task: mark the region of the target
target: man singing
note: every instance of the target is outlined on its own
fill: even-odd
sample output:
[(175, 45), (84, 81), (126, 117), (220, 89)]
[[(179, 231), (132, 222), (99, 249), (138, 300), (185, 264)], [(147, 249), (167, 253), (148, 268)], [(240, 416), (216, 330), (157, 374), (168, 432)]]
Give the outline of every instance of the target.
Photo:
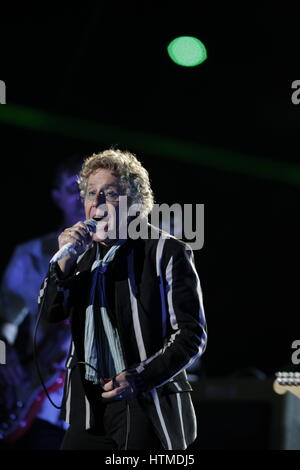
[[(98, 223), (94, 234), (83, 221), (63, 230), (58, 239), (60, 248), (71, 242), (76, 248), (52, 265), (41, 289), (40, 304), (42, 313), (51, 322), (59, 322), (70, 316), (72, 327), (72, 346), (67, 364), (68, 372), (65, 388), (65, 418), (70, 425), (62, 445), (63, 449), (185, 450), (196, 438), (196, 418), (190, 395), (191, 387), (188, 381), (185, 369), (204, 352), (207, 340), (206, 325), (199, 279), (195, 269), (192, 252), (188, 245), (148, 224), (148, 237), (143, 230), (140, 237), (133, 236), (129, 225), (137, 220), (129, 209), (138, 204), (140, 224), (145, 221), (153, 206), (153, 196), (147, 171), (132, 153), (111, 149), (91, 156), (84, 161), (79, 178), (79, 185), (84, 204), (86, 219), (93, 219)], [(121, 203), (125, 198), (127, 211)]]

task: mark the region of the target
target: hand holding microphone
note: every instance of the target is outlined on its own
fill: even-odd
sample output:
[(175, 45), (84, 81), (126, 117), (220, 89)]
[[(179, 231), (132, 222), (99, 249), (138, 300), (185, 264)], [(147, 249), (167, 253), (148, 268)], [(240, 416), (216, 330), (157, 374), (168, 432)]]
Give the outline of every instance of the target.
[(66, 274), (66, 273), (79, 255), (85, 251), (86, 247), (92, 240), (92, 235), (96, 230), (97, 221), (89, 219), (84, 222), (80, 221), (71, 227), (65, 229), (58, 237), (59, 250), (50, 261), (51, 264), (57, 262), (62, 272)]

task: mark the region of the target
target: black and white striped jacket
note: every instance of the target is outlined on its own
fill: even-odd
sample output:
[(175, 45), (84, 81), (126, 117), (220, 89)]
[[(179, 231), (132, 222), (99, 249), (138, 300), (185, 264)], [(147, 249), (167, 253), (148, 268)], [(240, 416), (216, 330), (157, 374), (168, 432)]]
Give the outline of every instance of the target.
[[(168, 238), (128, 240), (119, 250), (107, 273), (107, 283), (114, 294), (108, 301), (114, 302), (116, 321), (127, 370), (137, 373), (142, 387), (139, 397), (165, 449), (172, 450), (184, 449), (195, 440), (197, 424), (194, 410), (190, 395), (191, 387), (187, 379), (185, 369), (205, 351), (207, 334), (200, 284), (193, 260), (193, 254), (188, 245), (170, 236)], [(50, 270), (41, 290), (40, 302), (42, 306), (42, 315), (47, 315), (49, 322), (57, 322), (71, 316), (73, 342), (70, 357), (67, 363), (68, 375), (77, 361), (84, 361), (84, 331), (85, 313), (88, 302), (91, 274), (90, 269), (95, 257), (96, 247), (93, 243), (88, 250), (79, 258), (73, 272), (67, 279), (61, 280), (57, 268)], [(78, 397), (78, 388), (75, 395), (70, 389), (65, 401), (65, 420), (72, 423), (73, 419), (78, 419), (79, 411), (84, 409), (83, 418), (86, 428), (91, 425), (90, 406), (82, 388), (81, 403)]]

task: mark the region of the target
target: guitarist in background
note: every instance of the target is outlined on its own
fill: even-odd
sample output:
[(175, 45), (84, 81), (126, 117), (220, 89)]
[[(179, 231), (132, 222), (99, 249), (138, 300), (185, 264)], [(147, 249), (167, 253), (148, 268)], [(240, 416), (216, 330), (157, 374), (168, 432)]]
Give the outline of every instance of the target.
[[(62, 230), (84, 219), (84, 212), (76, 180), (83, 161), (75, 156), (62, 162), (57, 168), (51, 193), (52, 199), (62, 213), (62, 223), (57, 231), (29, 241), (16, 247), (2, 277), (0, 291), (0, 338), (6, 342), (6, 364), (0, 368), (0, 435), (6, 437), (1, 431), (9, 423), (10, 415), (17, 423), (18, 415), (13, 409), (18, 409), (16, 401), (20, 403), (24, 389), (24, 403), (35, 402), (40, 390), (36, 392), (40, 386), (33, 359), (33, 335), (37, 317), (37, 300), (41, 284), (49, 265), (49, 260), (58, 249), (57, 237)], [(39, 402), (27, 421), (18, 423), (16, 436), (7, 443), (7, 439), (0, 439), (0, 449), (59, 449), (67, 425), (60, 419), (60, 410), (53, 407), (46, 397)], [(69, 325), (50, 325), (41, 318), (37, 333), (38, 357), (43, 377), (47, 380), (64, 369), (65, 361), (70, 342)], [(63, 389), (63, 379), (61, 385), (53, 388), (50, 396), (57, 405), (61, 404)], [(30, 383), (30, 393), (26, 384)]]

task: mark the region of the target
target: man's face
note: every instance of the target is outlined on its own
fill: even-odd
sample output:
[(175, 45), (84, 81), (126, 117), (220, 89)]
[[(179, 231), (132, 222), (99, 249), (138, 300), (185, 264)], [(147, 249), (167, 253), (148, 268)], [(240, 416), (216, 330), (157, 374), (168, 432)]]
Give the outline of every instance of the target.
[(63, 214), (64, 220), (64, 225), (68, 227), (73, 225), (79, 221), (84, 219), (84, 209), (83, 204), (81, 199), (76, 175), (72, 175), (70, 176), (65, 173), (61, 174), (61, 183), (59, 189), (52, 189), (52, 196), (56, 204), (61, 210)]
[(125, 193), (122, 190), (119, 177), (114, 174), (109, 170), (104, 169), (100, 169), (93, 172), (88, 178), (86, 192), (84, 200), (84, 204), (86, 219), (94, 218), (98, 220), (96, 233), (93, 235), (93, 239), (98, 242), (112, 240), (118, 238), (118, 231), (116, 231), (119, 223), (119, 196)]

